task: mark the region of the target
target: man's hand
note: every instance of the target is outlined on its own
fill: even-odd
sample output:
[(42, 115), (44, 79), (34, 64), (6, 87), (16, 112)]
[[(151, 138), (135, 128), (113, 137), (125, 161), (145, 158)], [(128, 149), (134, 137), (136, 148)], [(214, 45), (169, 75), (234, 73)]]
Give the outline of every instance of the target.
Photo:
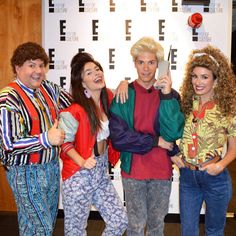
[(48, 137), (49, 143), (53, 146), (57, 146), (61, 145), (64, 141), (65, 135), (64, 131), (58, 128), (58, 124), (59, 124), (58, 120), (56, 119), (54, 124), (53, 125), (49, 130), (48, 133)]
[(157, 79), (155, 83), (154, 82), (154, 87), (161, 87), (161, 92), (164, 94), (169, 94), (171, 91), (172, 83), (170, 71), (169, 70), (168, 75), (164, 75)]
[(174, 145), (173, 142), (168, 142), (164, 140), (161, 136), (159, 136), (158, 145), (160, 147), (166, 149), (170, 151), (172, 151)]

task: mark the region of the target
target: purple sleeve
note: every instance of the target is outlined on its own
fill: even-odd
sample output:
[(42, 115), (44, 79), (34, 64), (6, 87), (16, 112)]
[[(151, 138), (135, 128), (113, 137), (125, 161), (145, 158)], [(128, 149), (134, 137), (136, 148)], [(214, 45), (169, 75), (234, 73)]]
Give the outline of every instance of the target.
[(110, 137), (113, 145), (115, 149), (119, 150), (118, 151), (135, 153), (138, 154), (144, 154), (150, 152), (153, 147), (156, 140), (152, 135), (139, 132), (135, 131), (135, 130), (128, 127), (127, 123), (118, 116), (113, 113), (112, 112), (110, 119), (109, 125), (110, 133)]

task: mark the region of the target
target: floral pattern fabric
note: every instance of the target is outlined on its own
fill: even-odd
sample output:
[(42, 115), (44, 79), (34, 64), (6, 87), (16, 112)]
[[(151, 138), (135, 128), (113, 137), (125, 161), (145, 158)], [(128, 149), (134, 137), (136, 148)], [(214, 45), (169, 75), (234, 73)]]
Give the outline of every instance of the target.
[(193, 111), (186, 120), (183, 136), (180, 145), (180, 150), (184, 157), (185, 161), (194, 165), (198, 165), (212, 159), (217, 155), (219, 155), (223, 158), (226, 150), (227, 140), (230, 137), (236, 137), (236, 117), (228, 118), (224, 117), (219, 110), (217, 105), (212, 101), (208, 102), (208, 104), (199, 111), (199, 98), (195, 98), (193, 102)]

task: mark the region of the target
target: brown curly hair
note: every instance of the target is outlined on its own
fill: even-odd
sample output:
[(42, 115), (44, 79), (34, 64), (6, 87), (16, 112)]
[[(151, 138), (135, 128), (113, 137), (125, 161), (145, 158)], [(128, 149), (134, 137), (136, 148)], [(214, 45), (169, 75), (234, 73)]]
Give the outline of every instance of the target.
[(192, 110), (193, 101), (194, 93), (191, 76), (193, 70), (196, 66), (207, 68), (213, 72), (214, 79), (218, 79), (216, 85), (214, 88), (214, 99), (218, 106), (220, 111), (223, 115), (227, 117), (231, 117), (236, 115), (236, 79), (234, 74), (232, 70), (232, 67), (227, 58), (218, 48), (209, 45), (201, 49), (193, 50), (189, 57), (189, 61), (186, 65), (184, 79), (182, 85), (180, 89), (181, 95), (181, 104), (182, 110), (187, 118)]
[(39, 59), (43, 61), (45, 66), (47, 66), (49, 61), (49, 59), (44, 49), (38, 44), (34, 42), (29, 42), (19, 45), (14, 51), (11, 59), (11, 63), (12, 69), (14, 74), (16, 74), (15, 66), (21, 66), (28, 60), (34, 60)]

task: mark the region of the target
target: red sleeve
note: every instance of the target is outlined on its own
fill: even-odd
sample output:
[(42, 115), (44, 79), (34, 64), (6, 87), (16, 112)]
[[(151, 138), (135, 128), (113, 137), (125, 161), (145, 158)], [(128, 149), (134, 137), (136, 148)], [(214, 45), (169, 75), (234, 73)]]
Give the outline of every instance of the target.
[(112, 166), (115, 166), (118, 161), (119, 161), (120, 157), (120, 152), (116, 151), (113, 147), (110, 139), (109, 138), (108, 145), (108, 159)]
[(61, 151), (65, 153), (66, 153), (72, 149), (73, 147), (74, 149), (74, 145), (72, 143), (68, 142), (64, 143), (61, 145)]
[(114, 95), (112, 91), (111, 90), (107, 88), (108, 99), (109, 105), (109, 107), (111, 103), (113, 98), (114, 98)]
[[(119, 160), (120, 158), (120, 152), (115, 150), (112, 145), (110, 138), (108, 141), (108, 159), (110, 163), (111, 163), (114, 167)], [(109, 105), (109, 107), (111, 103), (113, 98), (114, 98), (114, 96), (113, 92), (109, 89), (107, 88), (108, 99)]]

